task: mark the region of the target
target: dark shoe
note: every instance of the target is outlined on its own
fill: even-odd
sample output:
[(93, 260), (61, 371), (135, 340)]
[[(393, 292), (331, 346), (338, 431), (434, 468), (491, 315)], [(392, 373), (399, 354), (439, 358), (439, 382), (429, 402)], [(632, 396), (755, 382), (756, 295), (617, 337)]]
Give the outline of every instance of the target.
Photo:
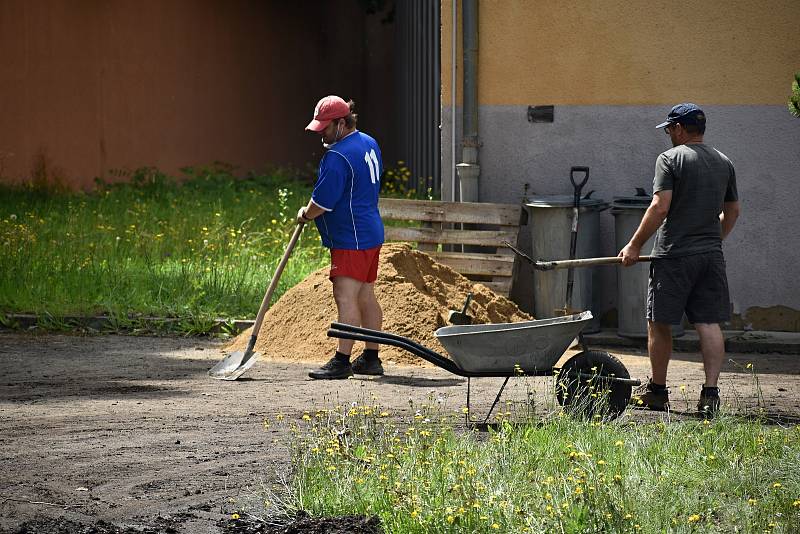
[(318, 369), (309, 372), (308, 376), (313, 379), (345, 379), (353, 375), (353, 370), (350, 362), (341, 360), (337, 357), (333, 357), (325, 364)]
[(363, 353), (352, 362), (352, 370), (355, 374), (370, 375), (384, 375), (384, 370), (382, 366), (382, 361), (378, 358), (373, 359), (367, 358)]
[(656, 411), (664, 411), (669, 409), (669, 393), (668, 389), (658, 390), (653, 390), (651, 383), (640, 386), (634, 391), (631, 398), (630, 405), (645, 408)]
[(720, 403), (719, 390), (718, 388), (709, 388), (703, 387), (697, 407), (700, 414), (706, 417), (713, 417), (719, 410)]

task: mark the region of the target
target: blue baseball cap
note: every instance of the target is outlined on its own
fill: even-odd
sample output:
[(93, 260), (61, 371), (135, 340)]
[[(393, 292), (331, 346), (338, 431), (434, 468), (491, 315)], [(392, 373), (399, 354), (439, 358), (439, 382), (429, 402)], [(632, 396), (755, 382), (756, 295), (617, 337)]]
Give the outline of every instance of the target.
[(692, 103), (682, 103), (673, 107), (669, 113), (666, 120), (655, 127), (657, 128), (663, 128), (666, 126), (677, 123), (689, 125), (705, 126), (706, 120), (704, 112), (696, 105)]

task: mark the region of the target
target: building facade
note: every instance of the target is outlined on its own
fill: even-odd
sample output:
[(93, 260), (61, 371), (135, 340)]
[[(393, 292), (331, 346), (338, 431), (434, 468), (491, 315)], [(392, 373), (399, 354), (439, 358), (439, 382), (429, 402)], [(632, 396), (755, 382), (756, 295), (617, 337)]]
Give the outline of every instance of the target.
[[(670, 146), (668, 137), (655, 128), (675, 103), (690, 101), (702, 106), (709, 118), (705, 140), (729, 156), (735, 164), (743, 213), (733, 233), (724, 244), (736, 326), (800, 331), (800, 286), (796, 281), (800, 262), (797, 201), (800, 196), (800, 121), (786, 110), (794, 72), (800, 70), (800, 44), (796, 28), (796, 3), (789, 0), (770, 0), (756, 4), (741, 0), (713, 2), (617, 0), (562, 2), (555, 0), (498, 0), (477, 2), (477, 39), (478, 163), (480, 167), (478, 201), (520, 203), (528, 183), (529, 195), (570, 194), (569, 167), (579, 164), (591, 167), (589, 189), (595, 190), (593, 197), (610, 201), (614, 196), (631, 195), (639, 186), (651, 193), (655, 157)], [(456, 110), (452, 107), (453, 3), (448, 0), (442, 0), (442, 199), (452, 199), (452, 120), (456, 120), (456, 163), (462, 160), (461, 126), (463, 85), (462, 20), (464, 1), (456, 4)], [(616, 278), (613, 268), (602, 268), (595, 292), (597, 310), (612, 321), (616, 305)], [(613, 217), (608, 211), (601, 213), (601, 254), (616, 255)], [(529, 122), (528, 106), (553, 106), (552, 122)], [(524, 228), (520, 244), (530, 252)], [(524, 291), (515, 297), (525, 307)]]

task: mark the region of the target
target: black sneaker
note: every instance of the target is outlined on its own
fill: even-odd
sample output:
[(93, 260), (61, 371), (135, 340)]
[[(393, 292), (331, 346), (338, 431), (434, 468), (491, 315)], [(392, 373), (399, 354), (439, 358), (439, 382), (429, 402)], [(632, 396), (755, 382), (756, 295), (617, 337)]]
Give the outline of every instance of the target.
[(384, 375), (384, 370), (380, 358), (376, 358), (372, 359), (368, 358), (363, 353), (352, 362), (352, 370), (355, 374), (372, 375)]
[(656, 411), (664, 411), (669, 409), (669, 393), (667, 388), (660, 390), (654, 390), (651, 384), (648, 383), (638, 387), (633, 393), (629, 404), (636, 407), (647, 408)]
[(353, 375), (353, 370), (350, 362), (341, 360), (335, 356), (318, 369), (309, 372), (308, 376), (313, 379), (345, 379)]
[(719, 410), (720, 402), (719, 389), (715, 387), (709, 388), (704, 386), (701, 391), (700, 399), (697, 406), (700, 414), (706, 417), (713, 417)]

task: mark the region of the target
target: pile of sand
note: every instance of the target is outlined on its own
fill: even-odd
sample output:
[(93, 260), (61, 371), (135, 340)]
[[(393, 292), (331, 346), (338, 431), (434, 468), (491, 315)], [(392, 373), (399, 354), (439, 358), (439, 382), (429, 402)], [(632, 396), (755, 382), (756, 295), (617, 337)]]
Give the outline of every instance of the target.
[[(446, 325), (449, 310), (461, 310), (468, 292), (474, 293), (467, 313), (473, 317), (473, 323), (498, 323), (531, 320), (530, 316), (521, 311), (512, 301), (495, 293), (482, 284), (473, 282), (446, 266), (435, 262), (431, 257), (403, 243), (388, 243), (382, 248), (375, 292), (383, 311), (383, 330), (409, 338), (441, 354), (447, 354), (432, 334), (435, 330)], [(338, 318), (332, 292), (332, 285), (328, 278), (328, 269), (324, 268), (311, 274), (302, 282), (285, 293), (267, 312), (257, 339), (256, 350), (266, 358), (310, 361), (325, 361), (334, 354), (337, 340), (326, 335), (331, 322)], [(424, 364), (424, 360), (398, 348), (382, 345), (380, 355), (383, 360), (407, 364)], [(237, 337), (226, 351), (244, 350), (251, 334), (249, 329)], [(364, 345), (357, 341), (352, 354), (359, 355)]]

